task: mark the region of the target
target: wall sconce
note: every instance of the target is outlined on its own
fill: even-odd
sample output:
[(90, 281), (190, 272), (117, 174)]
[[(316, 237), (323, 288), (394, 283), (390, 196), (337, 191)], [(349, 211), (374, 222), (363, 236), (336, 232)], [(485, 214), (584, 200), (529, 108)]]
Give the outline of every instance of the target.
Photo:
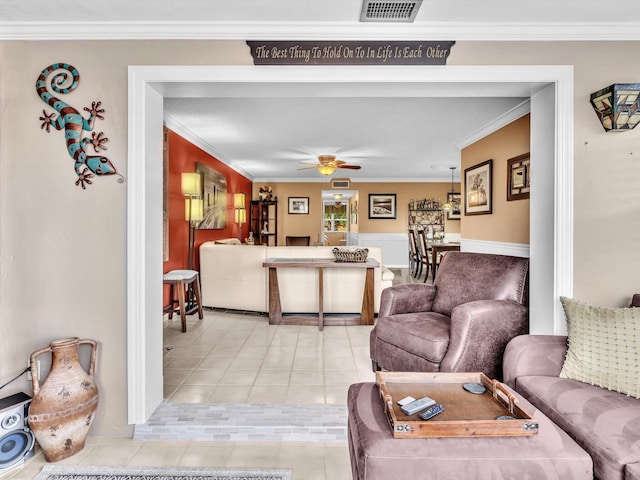
[(629, 130), (634, 128), (640, 121), (640, 84), (615, 84), (591, 94), (590, 101), (603, 127), (606, 131), (615, 130)]
[(235, 193), (234, 196), (235, 221), (238, 225), (238, 239), (242, 242), (242, 224), (246, 222), (245, 193)]

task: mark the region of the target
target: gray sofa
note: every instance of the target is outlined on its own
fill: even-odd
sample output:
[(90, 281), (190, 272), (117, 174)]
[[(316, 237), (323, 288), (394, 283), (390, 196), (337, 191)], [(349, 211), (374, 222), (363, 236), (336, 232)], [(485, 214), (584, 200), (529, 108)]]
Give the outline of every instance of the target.
[(503, 365), (504, 381), (513, 388), (569, 435), (592, 457), (594, 476), (600, 480), (640, 480), (640, 400), (596, 386), (569, 379), (559, 378), (567, 349), (567, 336), (523, 335), (510, 340), (505, 351)]

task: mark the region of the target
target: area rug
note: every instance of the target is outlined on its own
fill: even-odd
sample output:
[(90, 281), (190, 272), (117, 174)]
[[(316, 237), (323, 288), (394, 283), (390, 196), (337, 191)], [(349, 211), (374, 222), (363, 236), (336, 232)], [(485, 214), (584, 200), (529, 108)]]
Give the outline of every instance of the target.
[(291, 480), (291, 469), (229, 468), (154, 467), (116, 466), (49, 465), (45, 465), (40, 473), (33, 480)]

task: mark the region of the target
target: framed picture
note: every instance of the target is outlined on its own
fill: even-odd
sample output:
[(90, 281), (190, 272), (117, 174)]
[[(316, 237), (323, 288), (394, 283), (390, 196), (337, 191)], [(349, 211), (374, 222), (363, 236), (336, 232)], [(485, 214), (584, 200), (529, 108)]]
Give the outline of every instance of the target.
[(226, 206), (227, 190), (227, 186), (226, 177), (221, 173), (202, 163), (196, 163), (196, 172), (202, 173), (202, 195), (204, 211), (204, 217), (202, 221), (197, 224), (196, 229), (224, 229), (226, 226), (227, 204)]
[(491, 159), (486, 161), (465, 169), (465, 215), (479, 215), (492, 213), (492, 165), (493, 161)]
[(511, 201), (525, 199), (529, 199), (530, 187), (530, 152), (522, 155), (512, 158), (507, 161), (507, 176), (508, 180), (507, 191), (507, 201)]
[(354, 200), (351, 205), (350, 218), (350, 223), (354, 225), (358, 223), (358, 204), (357, 200)]
[(447, 195), (447, 202), (453, 205), (453, 209), (447, 210), (447, 220), (459, 220), (461, 217), (461, 193), (449, 192)]
[(369, 194), (369, 219), (396, 219), (396, 194)]
[(309, 214), (309, 197), (288, 197), (288, 214)]

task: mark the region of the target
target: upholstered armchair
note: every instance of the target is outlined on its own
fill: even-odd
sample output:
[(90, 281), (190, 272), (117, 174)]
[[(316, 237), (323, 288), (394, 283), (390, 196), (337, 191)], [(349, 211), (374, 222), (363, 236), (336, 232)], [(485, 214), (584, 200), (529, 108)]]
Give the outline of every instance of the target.
[(374, 370), (439, 372), (483, 372), (490, 378), (502, 379), (502, 356), (507, 343), (514, 337), (528, 332), (528, 259), (511, 256), (451, 251), (443, 255), (434, 285), (406, 284), (389, 287), (382, 292), (380, 309), (377, 321), (370, 335), (370, 354)]

